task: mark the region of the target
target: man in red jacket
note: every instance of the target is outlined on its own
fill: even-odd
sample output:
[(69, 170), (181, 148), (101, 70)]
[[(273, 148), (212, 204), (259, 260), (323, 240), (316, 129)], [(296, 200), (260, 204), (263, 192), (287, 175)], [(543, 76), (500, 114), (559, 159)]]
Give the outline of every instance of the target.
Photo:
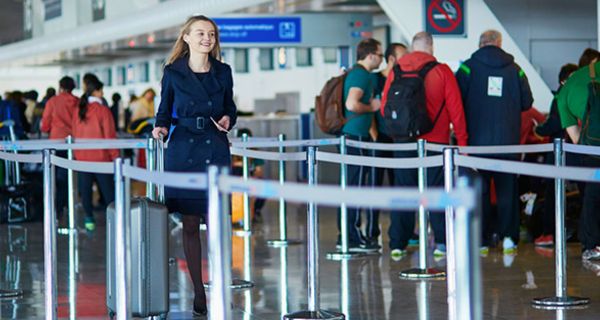
[[(449, 144), (450, 140), (450, 124), (452, 124), (457, 141), (460, 146), (465, 146), (468, 138), (460, 91), (453, 73), (447, 65), (440, 63), (433, 67), (426, 75), (424, 79), (426, 106), (429, 117), (434, 124), (431, 131), (418, 137), (432, 143)], [(397, 259), (406, 254), (406, 247), (414, 229), (415, 221), (415, 212), (394, 212), (391, 216), (391, 223), (389, 231), (391, 256)], [(420, 32), (414, 36), (411, 46), (411, 53), (405, 55), (398, 60), (399, 68), (404, 72), (418, 71), (425, 65), (437, 59), (433, 56), (433, 39), (430, 33)], [(445, 255), (445, 220), (443, 212), (436, 212), (430, 215), (430, 219), (435, 238), (436, 246), (434, 254), (440, 256)], [(417, 169), (397, 169), (395, 173), (395, 186), (417, 186)], [(441, 167), (427, 169), (427, 182), (429, 186), (441, 186), (443, 182), (443, 171)], [(394, 80), (394, 71), (392, 70), (388, 76), (382, 95), (382, 116), (386, 106), (388, 93), (390, 86)], [(417, 157), (416, 151), (397, 151), (394, 157)]]

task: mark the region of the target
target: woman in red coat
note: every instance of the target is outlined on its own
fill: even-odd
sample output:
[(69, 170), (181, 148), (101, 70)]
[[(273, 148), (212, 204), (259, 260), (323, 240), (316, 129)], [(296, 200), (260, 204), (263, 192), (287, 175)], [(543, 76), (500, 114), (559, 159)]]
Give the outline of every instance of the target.
[[(103, 88), (103, 84), (99, 80), (95, 79), (87, 84), (85, 92), (79, 102), (77, 113), (74, 116), (72, 133), (75, 139), (116, 139), (116, 132), (112, 115), (110, 109), (102, 104)], [(81, 197), (84, 210), (86, 215), (85, 220), (85, 226), (87, 230), (91, 231), (95, 230), (95, 220), (93, 215), (92, 196), (92, 187), (94, 179), (97, 181), (102, 196), (106, 203), (110, 203), (114, 201), (114, 190), (113, 175), (107, 174), (78, 172), (78, 179), (79, 192)], [(101, 150), (75, 150), (74, 155), (76, 160), (82, 161), (105, 162), (111, 162), (120, 155), (117, 149), (103, 149)]]

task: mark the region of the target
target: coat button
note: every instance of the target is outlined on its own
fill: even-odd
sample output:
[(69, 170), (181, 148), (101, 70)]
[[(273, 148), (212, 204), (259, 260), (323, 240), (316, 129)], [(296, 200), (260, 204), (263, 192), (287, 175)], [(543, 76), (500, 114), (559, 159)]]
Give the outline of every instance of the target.
[(208, 106), (212, 106), (212, 101), (208, 101)]
[(188, 159), (188, 163), (191, 163), (189, 164), (193, 163), (193, 159), (189, 158), (191, 159)]
[(192, 138), (190, 138), (189, 141), (189, 143), (194, 143), (194, 139)]
[(209, 140), (208, 138), (206, 141), (206, 144), (210, 144), (211, 142), (210, 138)]
[(208, 164), (210, 164), (210, 159), (206, 159), (205, 163)]

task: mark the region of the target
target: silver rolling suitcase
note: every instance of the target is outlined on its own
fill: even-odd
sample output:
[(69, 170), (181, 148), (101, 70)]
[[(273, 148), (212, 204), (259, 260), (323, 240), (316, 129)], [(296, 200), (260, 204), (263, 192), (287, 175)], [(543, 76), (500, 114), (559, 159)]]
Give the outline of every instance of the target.
[[(130, 235), (131, 243), (131, 311), (135, 317), (159, 316), (165, 320), (169, 309), (168, 256), (168, 211), (165, 206), (157, 202), (152, 201), (147, 198), (132, 198), (130, 206), (131, 220), (131, 231)], [(107, 209), (107, 304), (111, 318), (116, 314), (116, 277), (114, 255), (115, 257), (115, 208), (113, 203)]]

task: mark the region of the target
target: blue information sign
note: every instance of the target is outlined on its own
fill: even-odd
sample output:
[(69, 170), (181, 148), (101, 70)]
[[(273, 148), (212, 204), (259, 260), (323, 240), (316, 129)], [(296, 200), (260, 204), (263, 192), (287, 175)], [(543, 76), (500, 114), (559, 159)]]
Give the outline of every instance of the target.
[(301, 17), (272, 17), (270, 18), (216, 18), (214, 20), (218, 27), (220, 35), (221, 42), (228, 43), (300, 43), (302, 39), (301, 36)]

